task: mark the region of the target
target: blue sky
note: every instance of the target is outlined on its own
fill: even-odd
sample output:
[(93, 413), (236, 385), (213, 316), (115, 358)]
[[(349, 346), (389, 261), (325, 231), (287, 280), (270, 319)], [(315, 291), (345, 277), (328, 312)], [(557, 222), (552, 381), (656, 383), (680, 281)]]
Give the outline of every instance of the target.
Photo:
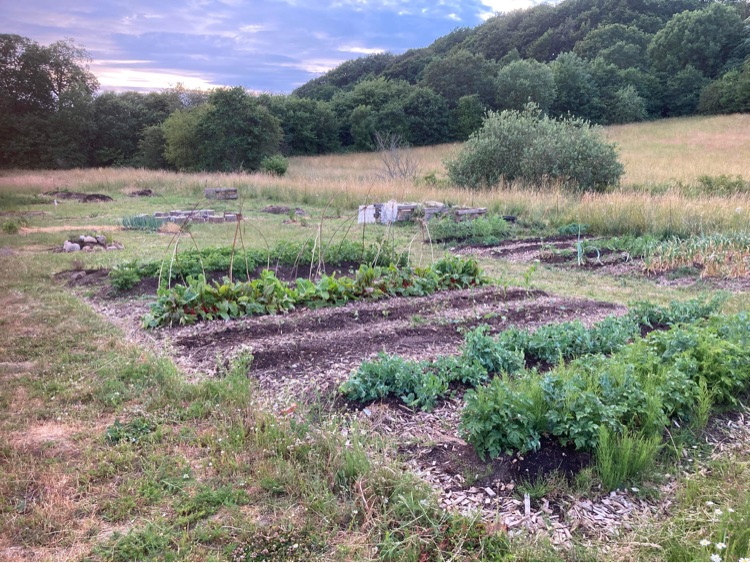
[(230, 0), (0, 0), (0, 20), (5, 24), (0, 32), (18, 34), (46, 44), (69, 37), (86, 48), (93, 59), (90, 68), (98, 77), (103, 90), (155, 90), (182, 83), (191, 88), (240, 85), (255, 91), (286, 93), (346, 60), (373, 53), (387, 51), (398, 54), (410, 48), (424, 47), (457, 27), (474, 27), (493, 14), (531, 6), (543, 0)]

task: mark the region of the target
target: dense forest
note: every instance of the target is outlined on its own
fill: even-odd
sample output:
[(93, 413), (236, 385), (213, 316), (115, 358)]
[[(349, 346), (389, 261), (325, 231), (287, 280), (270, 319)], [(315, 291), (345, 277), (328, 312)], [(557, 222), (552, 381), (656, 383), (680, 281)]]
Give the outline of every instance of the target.
[(55, 168), (98, 166), (128, 166), (190, 170), (255, 170), (271, 155), (309, 155), (374, 148), (376, 132), (392, 134), (415, 146), (465, 140), (479, 128), (487, 110), (520, 109), (531, 100), (550, 116), (571, 114), (604, 125), (674, 116), (750, 111), (750, 0), (568, 0), (494, 16), (475, 28), (459, 28), (424, 48), (410, 50), (400, 55), (384, 53), (348, 61), (286, 95), (253, 95), (240, 87), (201, 92), (178, 87), (148, 94), (99, 92), (84, 49), (67, 40), (44, 46), (18, 35), (0, 35), (0, 167)]

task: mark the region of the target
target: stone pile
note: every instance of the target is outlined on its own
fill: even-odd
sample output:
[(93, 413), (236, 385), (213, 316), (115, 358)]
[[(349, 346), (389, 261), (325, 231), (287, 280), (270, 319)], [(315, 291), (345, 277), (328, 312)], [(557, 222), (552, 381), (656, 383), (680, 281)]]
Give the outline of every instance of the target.
[(114, 241), (108, 242), (105, 236), (101, 235), (92, 236), (90, 235), (80, 235), (79, 237), (67, 240), (64, 243), (61, 251), (65, 253), (82, 251), (83, 252), (92, 252), (116, 250), (120, 250), (124, 248), (122, 244)]
[(238, 195), (237, 188), (205, 188), (204, 193), (205, 199), (227, 200), (234, 199), (238, 199)]
[[(224, 212), (220, 215), (216, 215), (213, 209), (204, 209), (202, 210), (191, 210), (185, 211), (177, 210), (166, 212), (154, 212), (153, 217), (164, 222), (182, 223), (187, 221), (193, 223), (216, 223), (235, 222), (242, 219), (242, 215), (234, 212)], [(138, 217), (146, 217), (147, 215), (143, 214)]]
[(451, 207), (439, 202), (411, 203), (400, 203), (393, 200), (385, 203), (379, 203), (359, 206), (358, 223), (374, 223), (391, 224), (395, 222), (407, 221), (419, 218), (427, 220), (450, 213), (456, 221), (472, 220), (486, 215), (486, 208)]

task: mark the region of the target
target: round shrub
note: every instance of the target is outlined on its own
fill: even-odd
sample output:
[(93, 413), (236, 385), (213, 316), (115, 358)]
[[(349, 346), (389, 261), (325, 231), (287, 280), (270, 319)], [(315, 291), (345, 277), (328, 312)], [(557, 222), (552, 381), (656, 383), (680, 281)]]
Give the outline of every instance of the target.
[(593, 126), (586, 120), (572, 117), (557, 119), (543, 115), (538, 106), (530, 102), (522, 111), (508, 110), (501, 112), (489, 112), (481, 129), (471, 136), (457, 156), (445, 163), (451, 180), (458, 186), (473, 188), (488, 188), (503, 182), (521, 181), (526, 184), (547, 184), (551, 181), (561, 184), (568, 189), (586, 191), (604, 191), (608, 186), (617, 184), (625, 169), (618, 160), (614, 144), (606, 142), (599, 127)]
[(278, 176), (283, 176), (286, 172), (288, 168), (288, 160), (281, 155), (273, 155), (275, 156), (265, 157), (260, 164), (260, 169), (264, 172)]

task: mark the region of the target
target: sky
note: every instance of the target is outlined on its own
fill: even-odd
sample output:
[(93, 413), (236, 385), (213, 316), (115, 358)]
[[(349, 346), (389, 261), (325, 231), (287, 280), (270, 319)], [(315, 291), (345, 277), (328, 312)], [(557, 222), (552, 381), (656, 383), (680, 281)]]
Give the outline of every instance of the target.
[(255, 92), (286, 93), (348, 60), (374, 53), (387, 52), (399, 54), (411, 48), (424, 47), (458, 27), (474, 27), (496, 13), (527, 7), (549, 0), (154, 0), (0, 0), (0, 32), (21, 35), (45, 45), (68, 37), (86, 49), (91, 57), (90, 69), (99, 79), (101, 90), (155, 91), (182, 83), (187, 87), (205, 89), (221, 86), (243, 86)]

